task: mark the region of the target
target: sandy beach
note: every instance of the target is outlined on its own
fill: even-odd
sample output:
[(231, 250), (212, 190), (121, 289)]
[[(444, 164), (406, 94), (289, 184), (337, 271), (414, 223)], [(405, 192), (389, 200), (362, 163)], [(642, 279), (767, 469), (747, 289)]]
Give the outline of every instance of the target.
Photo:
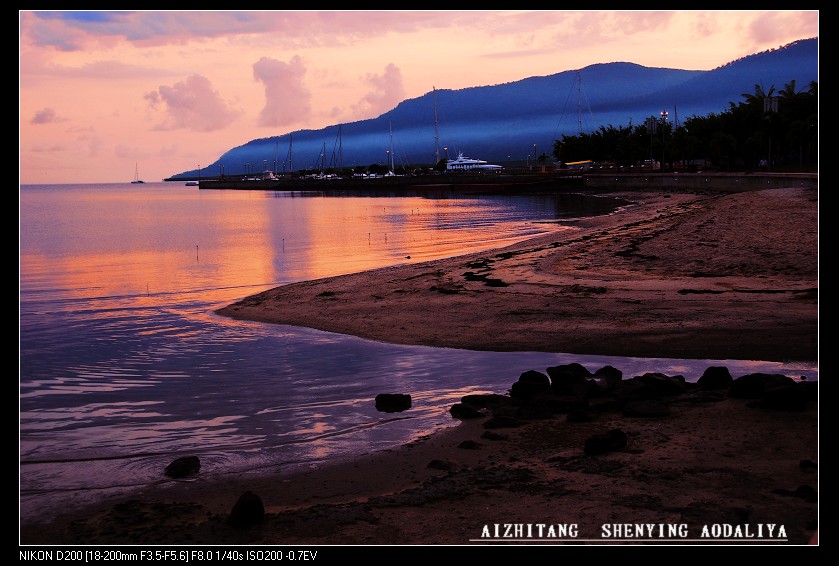
[[(545, 535), (539, 544), (807, 544), (815, 541), (818, 521), (818, 398), (813, 398), (792, 409), (734, 396), (725, 386), (688, 388), (666, 396), (667, 414), (639, 416), (592, 396), (590, 420), (569, 420), (565, 410), (491, 427), (492, 408), (482, 407), (483, 416), (452, 418), (453, 427), (402, 447), (283, 476), (251, 475), (208, 481), (195, 477), (152, 488), (136, 496), (68, 513), (48, 524), (20, 525), (22, 545), (462, 545), (535, 544), (533, 528)], [(818, 190), (797, 188), (738, 192), (641, 192), (605, 193), (631, 202), (615, 214), (563, 223), (564, 229), (502, 249), (288, 285), (246, 298), (218, 312), (234, 318), (304, 326), (389, 342), (482, 350), (559, 352), (621, 356), (782, 361), (818, 360)], [(244, 492), (255, 494), (265, 508), (260, 521), (245, 526), (230, 524), (231, 510)], [(584, 451), (588, 439), (618, 429), (625, 441), (606, 453), (594, 455)]]
[(633, 202), (619, 213), (565, 224), (571, 228), (494, 251), (288, 285), (246, 298), (219, 311), (222, 316), (297, 325), (389, 342), (493, 351), (537, 351), (624, 356), (705, 359), (816, 360), (817, 354), (818, 223), (816, 190), (776, 189), (764, 191), (702, 194), (670, 192), (611, 194)]

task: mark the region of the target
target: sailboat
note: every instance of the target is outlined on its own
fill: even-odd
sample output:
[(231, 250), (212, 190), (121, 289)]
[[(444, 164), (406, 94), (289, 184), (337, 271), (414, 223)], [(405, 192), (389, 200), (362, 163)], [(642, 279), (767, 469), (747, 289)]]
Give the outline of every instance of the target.
[(130, 182), (133, 184), (141, 184), (145, 182), (139, 179), (138, 171), (138, 167), (136, 163), (135, 164), (135, 171), (134, 180)]

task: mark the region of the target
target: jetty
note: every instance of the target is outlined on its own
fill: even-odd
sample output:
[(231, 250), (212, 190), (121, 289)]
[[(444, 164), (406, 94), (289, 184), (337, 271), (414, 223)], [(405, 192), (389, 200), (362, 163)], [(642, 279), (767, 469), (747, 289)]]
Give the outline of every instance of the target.
[(416, 176), (343, 177), (314, 178), (310, 177), (283, 177), (272, 179), (250, 179), (232, 178), (199, 180), (199, 190), (269, 190), (273, 191), (364, 192), (382, 193), (451, 191), (461, 193), (537, 193), (588, 190), (629, 190), (659, 188), (663, 189), (736, 191), (786, 187), (799, 187), (818, 188), (818, 173), (752, 173), (694, 172), (604, 173), (597, 172), (557, 171), (558, 172), (445, 174)]

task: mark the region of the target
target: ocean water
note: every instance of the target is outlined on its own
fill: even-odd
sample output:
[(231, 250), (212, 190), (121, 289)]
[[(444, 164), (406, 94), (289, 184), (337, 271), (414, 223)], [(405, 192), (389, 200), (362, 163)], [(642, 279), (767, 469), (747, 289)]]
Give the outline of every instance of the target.
[[(445, 193), (421, 195), (324, 194), (315, 192), (209, 191), (174, 183), (24, 186), (20, 188), (20, 346), (19, 373), (20, 522), (46, 521), (62, 509), (90, 504), (105, 496), (172, 482), (162, 472), (176, 456), (198, 455), (203, 465), (197, 481), (224, 475), (291, 471), (398, 445), (456, 423), (447, 409), (467, 393), (504, 393), (523, 371), (578, 361), (593, 371), (611, 364), (630, 376), (653, 370), (695, 381), (709, 365), (727, 365), (733, 375), (762, 371), (817, 379), (817, 367), (754, 361), (616, 358), (530, 352), (502, 353), (394, 345), (302, 328), (236, 321), (215, 315), (213, 310), (249, 295), (281, 284), (495, 248), (563, 227), (560, 219), (611, 212), (615, 205), (607, 199), (577, 195), (468, 197)], [(373, 401), (378, 393), (410, 393), (413, 408), (401, 413), (379, 413)]]

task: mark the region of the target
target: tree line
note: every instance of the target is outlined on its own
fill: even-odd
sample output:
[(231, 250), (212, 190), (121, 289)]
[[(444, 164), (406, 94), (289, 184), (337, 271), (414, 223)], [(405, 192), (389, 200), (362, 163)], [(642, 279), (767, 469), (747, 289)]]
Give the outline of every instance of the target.
[(565, 135), (553, 144), (553, 157), (561, 164), (591, 160), (601, 166), (623, 168), (637, 168), (643, 165), (660, 164), (662, 170), (677, 170), (716, 169), (722, 171), (818, 171), (818, 111), (817, 82), (811, 81), (807, 88), (797, 91), (794, 80), (776, 92), (774, 85), (766, 91), (761, 85), (755, 85), (753, 93), (742, 94), (743, 100), (737, 103), (730, 102), (727, 110), (702, 117), (688, 117), (683, 124), (673, 124), (666, 112), (650, 117), (642, 125), (604, 126), (589, 134)]

